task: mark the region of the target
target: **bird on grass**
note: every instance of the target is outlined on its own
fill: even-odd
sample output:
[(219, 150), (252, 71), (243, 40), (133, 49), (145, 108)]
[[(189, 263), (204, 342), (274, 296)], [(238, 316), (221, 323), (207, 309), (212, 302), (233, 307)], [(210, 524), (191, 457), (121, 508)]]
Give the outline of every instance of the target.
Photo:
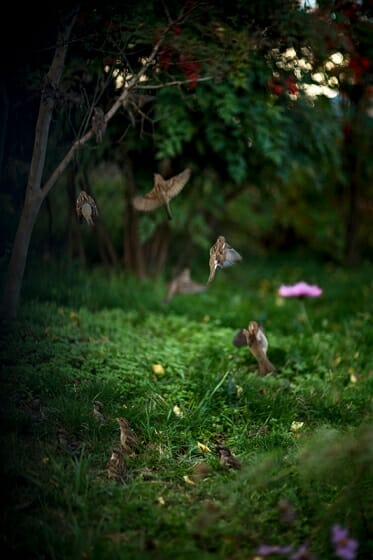
[(127, 419), (123, 417), (119, 417), (115, 419), (118, 423), (120, 428), (120, 443), (122, 448), (125, 453), (130, 453), (136, 450), (139, 445), (139, 440), (137, 435), (130, 426), (130, 425)]
[(101, 401), (97, 400), (93, 401), (93, 415), (96, 419), (97, 420), (102, 423), (107, 422), (108, 418), (104, 412), (103, 407), (103, 405)]
[(85, 219), (88, 225), (94, 226), (99, 214), (96, 203), (92, 196), (88, 195), (84, 190), (80, 192), (76, 201), (76, 213), (80, 223)]
[(79, 455), (82, 448), (81, 442), (76, 438), (74, 434), (70, 433), (64, 428), (59, 428), (57, 432), (57, 437), (58, 443), (61, 449), (73, 456)]
[(165, 206), (166, 213), (169, 220), (172, 220), (172, 215), (169, 202), (183, 189), (190, 177), (191, 173), (191, 169), (187, 168), (177, 175), (166, 180), (160, 174), (156, 173), (153, 176), (153, 188), (143, 196), (137, 196), (133, 198), (132, 203), (135, 208), (140, 211), (151, 211), (161, 206)]
[(208, 280), (208, 284), (214, 279), (216, 268), (225, 268), (231, 266), (236, 263), (241, 261), (242, 259), (241, 255), (233, 248), (228, 244), (224, 236), (219, 236), (216, 241), (214, 245), (210, 248), (210, 256), (209, 260), (210, 274)]
[(122, 484), (125, 480), (126, 472), (126, 465), (124, 461), (124, 455), (122, 449), (114, 448), (110, 458), (106, 465), (106, 469), (108, 478), (116, 481)]
[(163, 301), (163, 303), (167, 303), (171, 300), (174, 295), (179, 294), (193, 294), (202, 292), (206, 290), (207, 286), (193, 282), (191, 279), (190, 270), (189, 268), (185, 268), (179, 275), (174, 278), (169, 282), (168, 287), (167, 295)]
[(238, 458), (233, 455), (229, 448), (222, 445), (216, 445), (216, 451), (219, 458), (219, 462), (222, 467), (226, 469), (235, 469), (237, 470), (241, 468), (241, 463)]
[(238, 331), (233, 340), (233, 344), (237, 347), (248, 346), (250, 351), (256, 359), (259, 367), (259, 373), (263, 376), (276, 370), (275, 366), (270, 361), (267, 356), (268, 346), (268, 340), (264, 333), (263, 327), (253, 320), (248, 324), (248, 329), (242, 329)]

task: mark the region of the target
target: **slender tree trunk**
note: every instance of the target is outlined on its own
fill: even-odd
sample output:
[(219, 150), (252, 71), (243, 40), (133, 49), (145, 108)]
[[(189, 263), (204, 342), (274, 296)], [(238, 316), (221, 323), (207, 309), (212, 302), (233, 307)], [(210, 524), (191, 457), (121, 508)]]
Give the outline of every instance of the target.
[(24, 204), (14, 243), (8, 270), (2, 304), (2, 317), (7, 320), (15, 320), (17, 310), (31, 236), (36, 219), (42, 203), (49, 191), (41, 188), (42, 175), (44, 169), (50, 126), (55, 103), (54, 92), (59, 85), (63, 71), (67, 49), (67, 45), (77, 14), (76, 9), (67, 21), (63, 30), (58, 34), (55, 54), (49, 70), (46, 76), (42, 93), (35, 133), (35, 138)]
[(159, 274), (165, 265), (169, 248), (171, 230), (167, 220), (158, 225), (152, 237), (147, 242), (144, 248), (144, 252), (146, 256), (147, 268), (147, 274), (154, 277)]
[(20, 220), (16, 235), (9, 265), (6, 287), (4, 294), (3, 307), (3, 317), (8, 320), (16, 319), (16, 311), (20, 296), (20, 292), (33, 228), (43, 200), (43, 195), (39, 192), (29, 194), (25, 201)]
[[(42, 177), (44, 169), (50, 126), (55, 103), (55, 93), (59, 86), (66, 56), (69, 38), (79, 10), (78, 6), (66, 19), (62, 31), (58, 33), (57, 44), (53, 60), (44, 84), (36, 127), (34, 145), (24, 204), (8, 268), (1, 309), (1, 315), (3, 319), (8, 320), (16, 319), (17, 310), (30, 241), (34, 224), (42, 202), (75, 156), (76, 152), (80, 149), (95, 135), (92, 127), (81, 137), (75, 141), (62, 160), (41, 188)], [(131, 91), (146, 73), (154, 61), (165, 36), (169, 30), (171, 23), (163, 32), (153, 48), (149, 56), (137, 74), (134, 74), (105, 115), (106, 124), (127, 102)]]

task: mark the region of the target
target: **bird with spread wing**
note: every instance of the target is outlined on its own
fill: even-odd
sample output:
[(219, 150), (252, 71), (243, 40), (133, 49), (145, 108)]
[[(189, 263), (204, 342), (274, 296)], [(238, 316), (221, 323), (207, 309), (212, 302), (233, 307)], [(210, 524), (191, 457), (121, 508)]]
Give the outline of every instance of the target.
[(169, 282), (168, 287), (167, 294), (162, 303), (167, 303), (171, 300), (174, 295), (179, 294), (193, 294), (202, 292), (207, 290), (207, 286), (205, 285), (197, 283), (191, 280), (190, 268), (185, 268), (179, 275), (174, 278)]
[(272, 362), (268, 358), (267, 354), (268, 348), (268, 340), (261, 325), (254, 321), (250, 321), (247, 329), (241, 329), (236, 334), (233, 340), (233, 344), (237, 347), (248, 346), (251, 352), (258, 362), (259, 370), (259, 374), (263, 376), (275, 371), (276, 369)]
[(142, 196), (135, 196), (132, 201), (133, 205), (137, 210), (146, 212), (151, 211), (161, 206), (164, 206), (169, 220), (171, 220), (172, 216), (169, 203), (183, 188), (189, 180), (191, 173), (191, 169), (187, 168), (184, 171), (166, 180), (160, 174), (156, 173), (154, 175), (153, 188), (149, 192)]
[(208, 280), (208, 284), (214, 279), (216, 268), (225, 268), (234, 264), (242, 260), (241, 255), (227, 243), (224, 236), (219, 236), (217, 240), (210, 250), (209, 267), (210, 265), (210, 274)]

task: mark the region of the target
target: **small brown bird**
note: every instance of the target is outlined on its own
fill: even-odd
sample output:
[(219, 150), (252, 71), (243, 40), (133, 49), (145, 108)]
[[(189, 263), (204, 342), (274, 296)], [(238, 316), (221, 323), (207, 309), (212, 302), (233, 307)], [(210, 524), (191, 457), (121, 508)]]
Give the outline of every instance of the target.
[(107, 421), (108, 419), (103, 410), (103, 404), (99, 401), (95, 400), (94, 402), (93, 400), (93, 414), (94, 416), (98, 421), (103, 423)]
[(110, 458), (106, 465), (107, 475), (109, 479), (112, 479), (122, 484), (125, 480), (126, 470), (126, 464), (125, 466), (123, 451), (120, 449), (114, 448)]
[(220, 464), (223, 468), (228, 469), (235, 469), (237, 470), (241, 468), (241, 463), (238, 458), (237, 458), (231, 453), (230, 449), (222, 445), (219, 445), (215, 448), (218, 455)]
[(190, 269), (186, 267), (180, 274), (173, 279), (171, 281), (168, 285), (167, 295), (163, 301), (163, 303), (167, 303), (171, 300), (174, 295), (179, 294), (193, 294), (202, 292), (208, 289), (206, 285), (196, 283), (191, 280)]
[(134, 452), (139, 445), (139, 440), (137, 435), (131, 428), (127, 419), (122, 417), (116, 418), (116, 419), (120, 427), (120, 443), (122, 448), (124, 452), (129, 453)]
[(132, 203), (135, 208), (140, 211), (151, 211), (161, 206), (164, 206), (169, 220), (171, 220), (172, 216), (169, 203), (183, 188), (189, 179), (191, 174), (191, 170), (187, 168), (177, 175), (167, 180), (166, 180), (159, 174), (155, 173), (153, 177), (154, 181), (152, 190), (143, 196), (137, 196), (133, 198)]
[(76, 438), (74, 434), (68, 432), (63, 428), (59, 428), (57, 432), (57, 437), (59, 445), (63, 450), (71, 455), (75, 456), (79, 454), (82, 448), (81, 442)]
[(99, 214), (95, 200), (83, 190), (80, 193), (76, 201), (76, 212), (80, 223), (85, 219), (88, 225), (93, 226)]
[(95, 135), (97, 143), (100, 143), (106, 130), (107, 124), (105, 117), (104, 111), (99, 107), (94, 107), (94, 114), (92, 118), (91, 125), (92, 123), (92, 129)]
[(219, 236), (217, 240), (210, 250), (209, 267), (210, 265), (210, 274), (208, 280), (208, 284), (214, 279), (216, 268), (225, 268), (230, 266), (242, 260), (241, 255), (227, 243), (224, 236)]
[(268, 345), (268, 341), (264, 333), (263, 327), (253, 320), (248, 324), (248, 329), (241, 329), (235, 336), (232, 343), (237, 347), (247, 345), (257, 361), (259, 368), (259, 373), (263, 376), (276, 370), (275, 366), (270, 361), (267, 356)]

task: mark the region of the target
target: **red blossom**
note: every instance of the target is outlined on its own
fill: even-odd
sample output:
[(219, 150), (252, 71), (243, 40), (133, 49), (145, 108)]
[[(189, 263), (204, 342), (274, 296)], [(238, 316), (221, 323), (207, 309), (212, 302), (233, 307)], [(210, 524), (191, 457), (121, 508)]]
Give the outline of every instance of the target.
[(269, 80), (267, 84), (270, 91), (274, 94), (278, 96), (282, 94), (283, 92), (283, 86), (278, 83), (277, 83), (272, 79), (270, 80)]
[(167, 45), (165, 45), (160, 48), (158, 56), (160, 64), (164, 70), (168, 69), (172, 61), (173, 55), (174, 57), (175, 52), (172, 48)]
[(286, 81), (286, 86), (289, 93), (295, 95), (298, 93), (298, 87), (294, 78), (292, 77), (288, 77)]
[(176, 24), (173, 27), (172, 32), (173, 30), (173, 34), (177, 36), (181, 34), (182, 32), (182, 27), (180, 25)]
[(356, 80), (360, 80), (365, 71), (371, 67), (371, 63), (369, 57), (356, 55), (352, 57), (349, 62), (348, 66)]
[(198, 61), (194, 61), (190, 59), (189, 60), (185, 54), (181, 54), (179, 58), (180, 66), (181, 70), (185, 76), (189, 80), (188, 87), (195, 88), (198, 82), (198, 79), (200, 75), (201, 69), (201, 65)]

